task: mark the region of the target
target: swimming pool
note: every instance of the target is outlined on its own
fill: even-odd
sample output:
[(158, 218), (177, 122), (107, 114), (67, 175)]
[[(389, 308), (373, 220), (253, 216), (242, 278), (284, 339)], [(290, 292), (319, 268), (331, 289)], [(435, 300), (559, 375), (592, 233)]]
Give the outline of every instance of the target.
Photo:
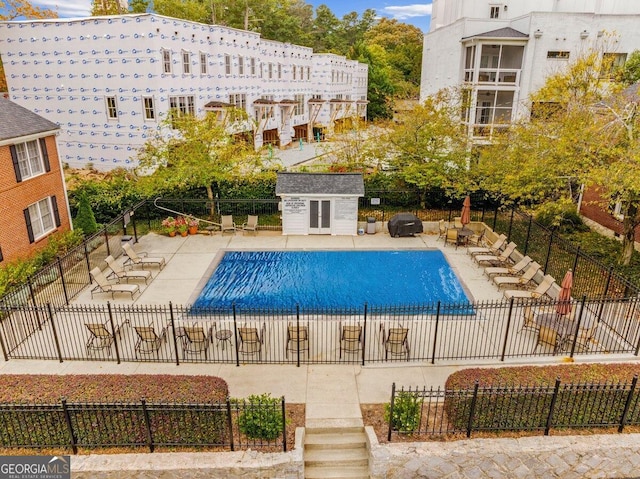
[(237, 307), (255, 309), (269, 308), (290, 309), (299, 304), (302, 309), (361, 308), (366, 303), (371, 306), (391, 306), (414, 305), (440, 302), (444, 303), (469, 304), (468, 298), (460, 282), (440, 250), (366, 251), (350, 251), (226, 251), (193, 304), (192, 308), (227, 309), (235, 303)]

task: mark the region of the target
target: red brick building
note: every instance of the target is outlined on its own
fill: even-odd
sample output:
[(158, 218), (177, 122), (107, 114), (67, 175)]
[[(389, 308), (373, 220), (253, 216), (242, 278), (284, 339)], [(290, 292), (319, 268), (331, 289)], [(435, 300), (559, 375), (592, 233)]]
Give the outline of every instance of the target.
[(0, 267), (5, 262), (28, 256), (46, 244), (51, 234), (58, 231), (68, 231), (71, 227), (70, 216), (63, 174), (57, 148), (56, 135), (59, 129), (58, 125), (0, 96), (0, 216), (1, 220), (0, 235)]

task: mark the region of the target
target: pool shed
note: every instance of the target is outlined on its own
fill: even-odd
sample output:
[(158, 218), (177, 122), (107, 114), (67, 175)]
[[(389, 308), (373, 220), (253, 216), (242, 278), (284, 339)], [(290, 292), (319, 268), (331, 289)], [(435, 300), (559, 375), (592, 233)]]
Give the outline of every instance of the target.
[(283, 235), (292, 235), (327, 234), (334, 235), (357, 235), (358, 219), (358, 198), (364, 196), (364, 182), (362, 173), (299, 173), (283, 172), (277, 174), (276, 195), (281, 197), (282, 223)]

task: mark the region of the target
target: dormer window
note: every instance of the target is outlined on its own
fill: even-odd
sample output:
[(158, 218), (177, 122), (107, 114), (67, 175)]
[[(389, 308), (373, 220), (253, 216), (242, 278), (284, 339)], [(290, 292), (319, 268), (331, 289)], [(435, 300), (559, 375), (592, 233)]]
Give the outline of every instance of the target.
[(491, 5), (490, 8), (490, 18), (492, 19), (496, 19), (500, 18), (501, 5)]

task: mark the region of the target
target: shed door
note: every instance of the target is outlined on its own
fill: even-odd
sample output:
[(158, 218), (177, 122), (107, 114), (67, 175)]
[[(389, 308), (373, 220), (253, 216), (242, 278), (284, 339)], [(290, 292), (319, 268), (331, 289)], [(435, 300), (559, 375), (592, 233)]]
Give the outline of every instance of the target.
[(310, 200), (310, 213), (309, 234), (331, 234), (330, 209), (330, 200)]

